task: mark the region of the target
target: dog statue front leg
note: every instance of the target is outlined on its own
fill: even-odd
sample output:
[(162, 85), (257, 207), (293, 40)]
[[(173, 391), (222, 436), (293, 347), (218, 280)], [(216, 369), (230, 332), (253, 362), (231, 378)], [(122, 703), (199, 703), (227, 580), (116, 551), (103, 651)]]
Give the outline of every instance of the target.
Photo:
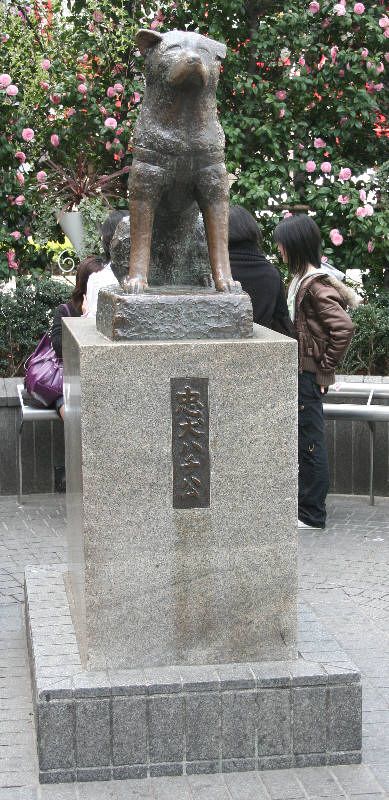
[(202, 209), (208, 244), (209, 258), (216, 290), (222, 292), (238, 292), (242, 291), (240, 283), (232, 278), (229, 258), (228, 243), (228, 230), (229, 208), (228, 202), (222, 200), (214, 202)]
[(150, 259), (150, 252), (154, 218), (154, 208), (151, 204), (144, 200), (137, 200), (133, 199), (130, 203), (131, 247), (129, 267), (129, 272), (122, 284), (124, 290), (130, 294), (138, 294), (143, 293), (148, 284), (148, 274)]

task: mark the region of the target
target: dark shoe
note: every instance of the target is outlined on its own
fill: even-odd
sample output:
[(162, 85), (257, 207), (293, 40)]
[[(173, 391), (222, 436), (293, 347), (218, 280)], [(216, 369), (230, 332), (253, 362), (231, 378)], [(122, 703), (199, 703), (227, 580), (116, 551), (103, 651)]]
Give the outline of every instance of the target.
[(66, 492), (66, 478), (65, 467), (63, 465), (54, 467), (55, 479), (55, 492), (63, 493)]

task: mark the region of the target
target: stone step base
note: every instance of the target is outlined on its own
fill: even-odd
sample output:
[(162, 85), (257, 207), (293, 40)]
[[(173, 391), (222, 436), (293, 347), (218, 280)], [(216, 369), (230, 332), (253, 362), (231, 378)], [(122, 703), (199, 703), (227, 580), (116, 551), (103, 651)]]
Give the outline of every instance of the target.
[(139, 778), (172, 775), (359, 763), (361, 759), (361, 676), (333, 638), (322, 627), (309, 607), (299, 606), (299, 657), (294, 661), (209, 665), (193, 667), (179, 666), (132, 670), (85, 671), (82, 667), (64, 583), (66, 568), (57, 566), (27, 567), (25, 576), (26, 614), (41, 783)]

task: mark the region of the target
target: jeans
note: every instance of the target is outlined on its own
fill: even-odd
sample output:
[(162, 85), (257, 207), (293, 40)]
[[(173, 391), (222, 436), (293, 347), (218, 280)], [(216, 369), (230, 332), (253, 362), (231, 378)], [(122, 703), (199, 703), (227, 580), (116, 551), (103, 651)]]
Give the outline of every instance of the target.
[(324, 529), (326, 521), (326, 509), (325, 502), (329, 487), (329, 474), (328, 459), (325, 440), (324, 420), (322, 402), (322, 395), (314, 373), (304, 372), (298, 376), (298, 451), (299, 473), (298, 512), (299, 519), (305, 524)]

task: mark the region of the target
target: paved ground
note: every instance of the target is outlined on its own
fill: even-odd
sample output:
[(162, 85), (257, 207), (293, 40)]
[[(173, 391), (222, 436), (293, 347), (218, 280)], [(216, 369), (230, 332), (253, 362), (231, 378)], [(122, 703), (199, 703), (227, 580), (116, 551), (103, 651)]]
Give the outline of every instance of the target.
[(300, 532), (300, 583), (302, 599), (308, 602), (360, 668), (364, 677), (364, 763), (360, 766), (348, 766), (212, 776), (191, 776), (187, 778), (161, 778), (148, 780), (38, 787), (30, 686), (23, 619), (23, 572), (25, 564), (56, 563), (65, 560), (64, 533), (64, 501), (62, 496), (30, 496), (23, 508), (18, 507), (16, 499), (0, 497), (0, 788), (0, 800), (284, 800), (321, 798), (367, 800), (389, 799), (389, 500), (378, 499), (376, 507), (371, 508), (364, 497), (332, 497), (329, 502), (329, 525), (326, 532)]

